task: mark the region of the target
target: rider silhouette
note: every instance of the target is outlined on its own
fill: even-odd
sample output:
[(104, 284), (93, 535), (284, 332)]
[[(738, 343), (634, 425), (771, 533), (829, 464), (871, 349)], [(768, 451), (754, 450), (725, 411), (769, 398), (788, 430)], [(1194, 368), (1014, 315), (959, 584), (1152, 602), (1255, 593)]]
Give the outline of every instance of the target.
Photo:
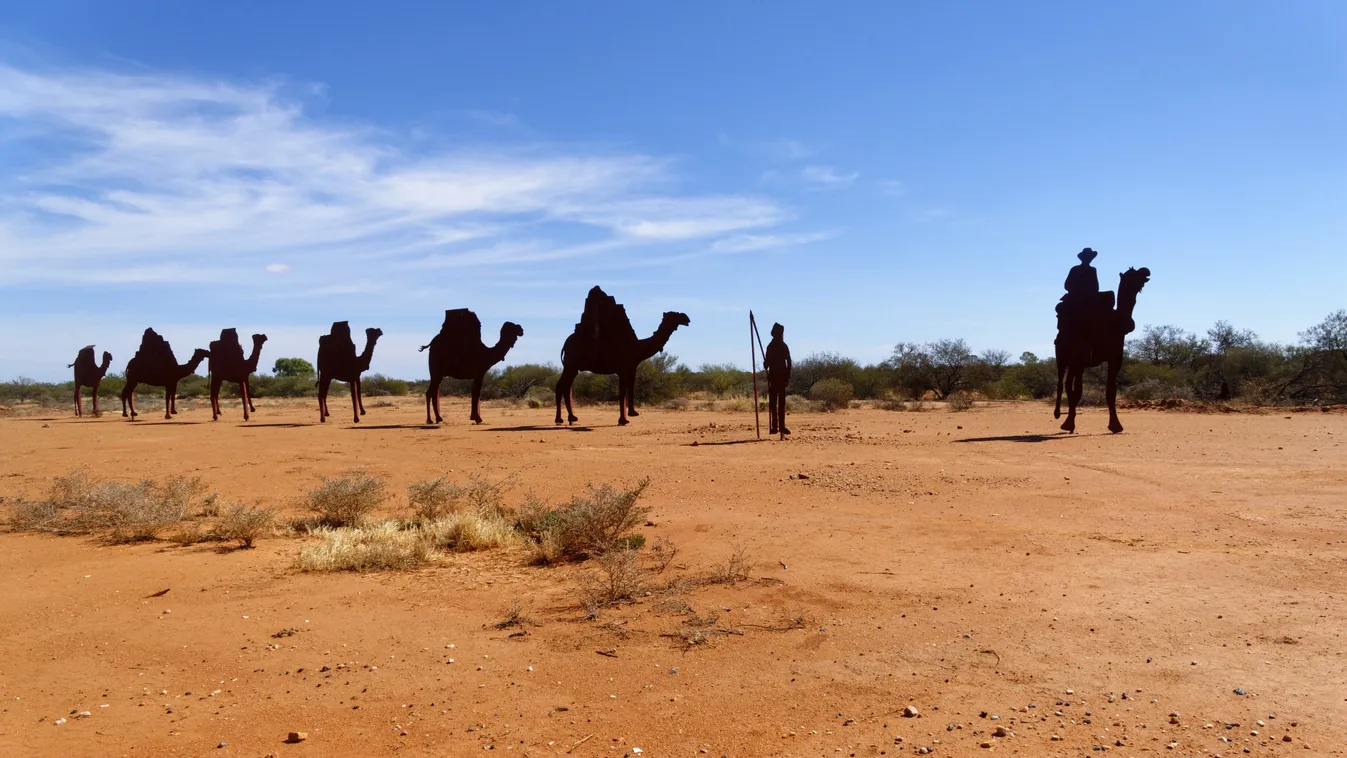
[(792, 365), (789, 348), (784, 341), (784, 327), (779, 323), (775, 323), (771, 330), (772, 339), (766, 347), (764, 358), (764, 367), (768, 374), (770, 434), (779, 433), (783, 436), (792, 433), (785, 425), (785, 401)]
[(1089, 309), (1095, 304), (1099, 291), (1097, 270), (1089, 264), (1097, 255), (1096, 250), (1086, 247), (1078, 255), (1081, 263), (1071, 268), (1064, 283), (1066, 293), (1062, 298), (1057, 309), (1059, 316), (1068, 318), (1089, 313)]

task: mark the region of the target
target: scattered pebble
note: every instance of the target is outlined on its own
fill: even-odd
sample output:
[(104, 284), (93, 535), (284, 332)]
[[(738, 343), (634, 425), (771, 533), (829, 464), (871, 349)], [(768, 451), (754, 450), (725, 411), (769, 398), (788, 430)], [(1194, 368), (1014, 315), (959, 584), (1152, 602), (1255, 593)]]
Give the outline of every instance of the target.
[(911, 718), (918, 717), (920, 714), (918, 709), (915, 706), (909, 705), (903, 709), (902, 715), (906, 718)]

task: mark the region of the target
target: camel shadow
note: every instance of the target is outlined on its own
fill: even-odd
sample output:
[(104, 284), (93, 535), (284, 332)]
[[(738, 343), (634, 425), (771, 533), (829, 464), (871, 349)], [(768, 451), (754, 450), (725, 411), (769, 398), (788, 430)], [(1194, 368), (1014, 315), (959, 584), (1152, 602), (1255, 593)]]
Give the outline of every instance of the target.
[(258, 423), (244, 422), (239, 422), (236, 426), (239, 428), (299, 428), (316, 426), (319, 424), (311, 423), (289, 422)]
[(686, 445), (692, 447), (715, 446), (722, 446), (748, 444), (763, 442), (770, 442), (772, 439), (747, 439), (745, 440), (737, 440), (714, 442), (708, 442), (694, 441)]
[(1056, 434), (1030, 434), (997, 436), (966, 438), (952, 441), (956, 443), (1008, 442), (1031, 443), (1038, 443), (1050, 441), (1101, 436), (1093, 434), (1080, 434), (1058, 433)]
[(197, 425), (207, 423), (200, 421), (183, 421), (175, 420), (145, 421), (136, 419), (130, 422), (136, 427), (159, 426), (168, 426)]
[(490, 427), (482, 431), (501, 432), (590, 432), (594, 430), (588, 426), (567, 426), (545, 425), (520, 425), (522, 426), (504, 427)]
[(400, 429), (423, 430), (432, 430), (441, 428), (437, 425), (415, 424), (399, 424), (367, 425), (361, 424), (347, 427), (348, 430), (396, 430)]

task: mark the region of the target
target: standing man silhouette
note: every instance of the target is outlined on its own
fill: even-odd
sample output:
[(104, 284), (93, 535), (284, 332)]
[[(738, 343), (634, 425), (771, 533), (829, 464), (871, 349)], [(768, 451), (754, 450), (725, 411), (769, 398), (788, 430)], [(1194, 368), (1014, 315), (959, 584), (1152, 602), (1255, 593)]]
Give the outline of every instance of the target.
[(1097, 270), (1089, 264), (1097, 255), (1096, 250), (1086, 247), (1077, 255), (1081, 262), (1070, 269), (1064, 284), (1065, 292), (1057, 308), (1060, 332), (1064, 325), (1087, 328), (1100, 291)]
[(779, 323), (774, 323), (771, 332), (772, 338), (766, 348), (764, 358), (764, 367), (768, 374), (770, 434), (780, 433), (781, 437), (791, 433), (785, 424), (786, 391), (792, 368), (792, 362), (789, 349), (783, 339), (784, 327)]

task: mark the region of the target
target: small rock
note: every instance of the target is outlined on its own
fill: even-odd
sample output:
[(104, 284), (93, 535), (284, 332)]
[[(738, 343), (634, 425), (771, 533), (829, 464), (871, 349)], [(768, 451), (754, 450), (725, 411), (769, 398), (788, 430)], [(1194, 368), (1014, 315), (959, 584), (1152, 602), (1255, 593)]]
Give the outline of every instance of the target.
[(991, 748), (993, 743), (989, 741), (983, 741), (978, 745), (982, 748)]
[(918, 709), (915, 706), (909, 705), (904, 708), (902, 714), (904, 718), (911, 718), (918, 717), (920, 714)]
[(1293, 738), (1289, 735), (1284, 735), (1282, 739), (1283, 742), (1292, 742)]
[(1237, 695), (1242, 696), (1246, 696), (1246, 691), (1242, 688), (1236, 688), (1232, 691)]
[(226, 747), (228, 747), (228, 743), (226, 741), (222, 741), (217, 745), (217, 749), (222, 749)]
[(54, 723), (53, 721), (54, 725), (62, 725), (66, 723), (67, 719), (63, 717), (59, 719), (57, 719)]
[(306, 732), (288, 732), (287, 743), (298, 743), (306, 740), (308, 736)]
[(996, 737), (1001, 738), (1009, 736), (1009, 734), (1005, 728), (999, 726), (993, 731), (993, 736)]

